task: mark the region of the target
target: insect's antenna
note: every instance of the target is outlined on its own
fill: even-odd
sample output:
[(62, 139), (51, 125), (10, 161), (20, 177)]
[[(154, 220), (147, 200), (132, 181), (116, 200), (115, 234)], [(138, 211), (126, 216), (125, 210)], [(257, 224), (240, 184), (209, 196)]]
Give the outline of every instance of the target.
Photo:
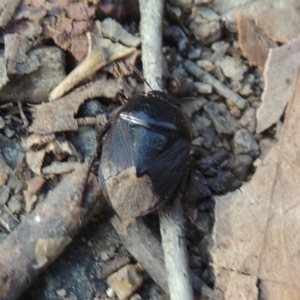
[(133, 64), (130, 64), (131, 67), (135, 73), (139, 76), (140, 76), (140, 77), (147, 85), (150, 89), (152, 92), (153, 90), (152, 88), (143, 75)]

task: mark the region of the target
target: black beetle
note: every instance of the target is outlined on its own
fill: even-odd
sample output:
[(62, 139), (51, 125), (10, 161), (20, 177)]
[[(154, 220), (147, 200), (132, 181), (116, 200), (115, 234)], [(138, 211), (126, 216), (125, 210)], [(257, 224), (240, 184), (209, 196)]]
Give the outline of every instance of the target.
[(147, 214), (162, 205), (173, 196), (187, 169), (189, 162), (189, 154), (192, 140), (190, 120), (185, 113), (166, 93), (159, 91), (152, 91), (146, 96), (140, 96), (129, 101), (122, 107), (104, 137), (98, 175), (102, 190), (107, 200), (119, 216), (123, 218), (133, 218)]

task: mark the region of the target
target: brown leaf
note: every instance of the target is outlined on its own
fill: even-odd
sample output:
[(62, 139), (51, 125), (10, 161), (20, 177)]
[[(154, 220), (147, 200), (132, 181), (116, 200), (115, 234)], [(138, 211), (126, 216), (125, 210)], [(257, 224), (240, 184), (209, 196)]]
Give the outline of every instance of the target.
[(46, 134), (63, 131), (78, 130), (78, 125), (74, 116), (81, 104), (82, 104), (88, 99), (95, 97), (115, 98), (122, 88), (122, 80), (98, 80), (76, 89), (71, 93), (57, 100), (37, 106), (37, 111), (36, 118), (30, 128), (30, 132), (38, 134)]
[(289, 1), (277, 2), (281, 4), (278, 5), (275, 0), (274, 5), (258, 10), (254, 13), (255, 22), (257, 26), (263, 30), (266, 35), (274, 41), (282, 43), (286, 43), (299, 36), (300, 28), (300, 14), (299, 5), (297, 1)]
[(56, 1), (47, 2), (47, 16), (43, 20), (43, 33), (46, 39), (51, 37), (55, 43), (65, 50), (69, 50), (73, 54), (77, 61), (81, 61), (86, 56), (88, 49), (88, 45), (86, 36), (86, 32), (94, 30), (95, 5), (90, 1), (83, 0), (73, 1), (69, 0), (65, 1), (54, 0)]
[(266, 36), (263, 33), (259, 28), (239, 11), (238, 11), (237, 15), (237, 19), (239, 38), (239, 44), (244, 56), (250, 61), (250, 63), (258, 67), (262, 72), (266, 61), (269, 49), (277, 46), (277, 44), (273, 42)]
[(296, 82), (294, 79), (298, 71), (300, 58), (300, 39), (296, 39), (285, 45), (275, 49), (271, 49), (265, 69), (264, 74), (266, 85), (262, 98), (263, 102), (257, 112), (257, 133), (260, 133), (276, 123), (281, 117), (287, 104), (292, 98), (294, 95), (294, 91)]
[[(216, 220), (213, 237), (215, 244), (211, 251), (214, 269), (217, 273), (216, 282), (216, 287), (223, 293), (224, 299), (258, 299), (258, 293), (264, 299), (281, 300), (300, 299), (300, 260), (299, 251), (300, 237), (299, 233), (300, 229), (299, 215), (300, 211), (299, 185), (300, 171), (300, 144), (299, 133), (300, 103), (300, 78), (298, 70), (295, 74), (295, 80), (292, 86), (291, 101), (289, 105), (281, 138), (275, 147), (269, 152), (262, 165), (258, 167), (251, 181), (245, 185), (239, 190), (216, 199)], [(226, 291), (236, 289), (239, 293), (230, 294)], [(294, 68), (299, 69), (299, 59)], [(288, 72), (281, 68), (282, 73)], [(241, 277), (237, 283), (237, 276)], [(293, 77), (289, 77), (292, 82)]]
[(35, 176), (26, 182), (27, 186), (27, 188), (24, 192), (24, 195), (25, 199), (28, 199), (38, 192), (41, 188), (45, 182), (44, 178), (41, 176)]

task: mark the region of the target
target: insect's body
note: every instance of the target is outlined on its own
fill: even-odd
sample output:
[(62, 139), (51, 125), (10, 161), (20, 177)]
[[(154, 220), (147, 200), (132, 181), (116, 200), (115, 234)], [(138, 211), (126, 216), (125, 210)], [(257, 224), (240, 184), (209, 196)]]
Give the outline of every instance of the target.
[(100, 183), (104, 194), (118, 215), (124, 218), (129, 218), (143, 215), (153, 210), (168, 200), (172, 197), (188, 166), (191, 141), (191, 130), (188, 117), (180, 108), (163, 97), (164, 93), (156, 91), (150, 96), (141, 96), (130, 101), (122, 107), (104, 139), (99, 170)]

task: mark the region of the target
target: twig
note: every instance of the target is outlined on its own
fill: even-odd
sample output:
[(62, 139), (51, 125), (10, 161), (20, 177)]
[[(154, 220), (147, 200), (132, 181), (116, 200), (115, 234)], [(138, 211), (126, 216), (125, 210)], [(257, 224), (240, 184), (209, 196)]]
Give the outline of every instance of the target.
[(22, 118), (23, 123), (25, 127), (28, 127), (29, 123), (25, 114), (23, 110), (23, 109), (22, 105), (20, 101), (18, 101), (18, 106), (21, 118)]
[[(100, 189), (96, 178), (91, 176), (85, 189), (84, 184), (88, 166), (83, 165), (72, 173), (65, 176), (59, 185), (53, 191), (49, 192), (45, 200), (41, 203), (36, 208), (0, 245), (0, 300), (11, 300), (15, 299), (20, 295), (45, 267), (55, 260), (55, 259), (72, 240), (72, 238), (91, 217), (103, 207), (103, 203), (99, 201), (100, 193)], [(84, 194), (84, 205), (79, 205)]]
[(79, 118), (76, 119), (78, 126), (96, 125), (101, 124), (101, 125), (106, 124), (110, 121), (108, 114), (100, 114), (95, 117), (91, 117)]
[(162, 244), (164, 251), (165, 263), (168, 273), (172, 275), (168, 277), (168, 281), (171, 299), (193, 299), (193, 292), (191, 284), (191, 276), (189, 268), (185, 238), (184, 234), (183, 213), (179, 194), (177, 196), (173, 203), (166, 205), (159, 210), (160, 224), (160, 230), (162, 238)]
[(210, 74), (205, 71), (190, 60), (186, 60), (184, 63), (184, 68), (191, 74), (197, 78), (202, 80), (202, 81), (211, 85), (214, 87), (215, 91), (233, 103), (238, 109), (243, 110), (246, 106), (247, 101), (229, 88)]
[[(184, 231), (182, 227), (176, 226), (176, 230), (172, 230), (176, 221), (172, 219), (172, 214), (170, 208), (166, 206), (160, 214), (161, 231), (163, 242), (172, 239), (172, 242), (168, 243), (164, 242), (163, 246), (167, 275), (168, 286), (171, 300), (193, 300), (193, 292), (191, 284), (190, 270), (188, 265), (187, 252), (185, 242)], [(144, 76), (154, 90), (159, 88), (155, 77), (163, 75), (162, 37), (162, 26), (164, 1), (158, 0), (140, 0), (141, 18), (141, 27), (140, 27), (142, 42), (142, 57)], [(179, 222), (183, 223), (182, 211), (179, 207), (177, 215)], [(180, 201), (176, 206), (180, 205)], [(178, 243), (182, 243), (180, 247)], [(147, 91), (147, 86), (144, 87)]]
[[(160, 0), (140, 0), (140, 10), (141, 14), (140, 29), (142, 41), (142, 59), (144, 75), (146, 80), (149, 84), (154, 90), (161, 90), (156, 80), (156, 77), (160, 77), (163, 73), (162, 37), (162, 27), (163, 17), (164, 1)], [(148, 86), (145, 86), (145, 92), (148, 92), (150, 90)]]

